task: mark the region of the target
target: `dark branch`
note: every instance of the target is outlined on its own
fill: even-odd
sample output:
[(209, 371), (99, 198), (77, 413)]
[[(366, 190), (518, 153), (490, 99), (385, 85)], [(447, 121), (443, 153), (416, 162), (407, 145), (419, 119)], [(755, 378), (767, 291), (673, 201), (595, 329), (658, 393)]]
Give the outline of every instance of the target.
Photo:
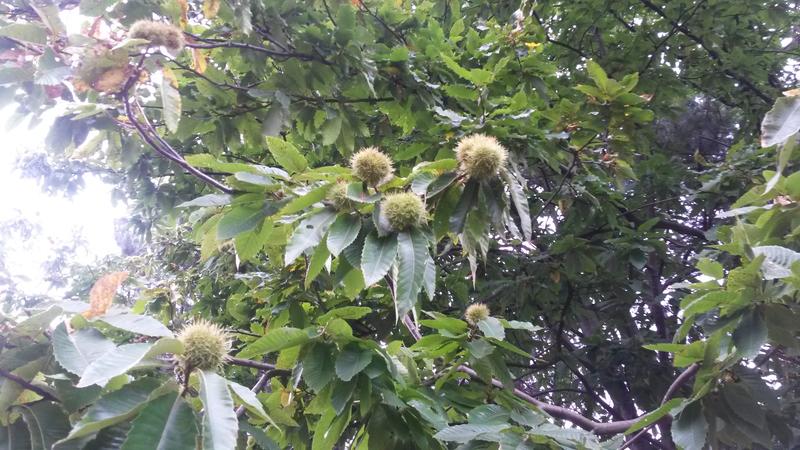
[(26, 389), (31, 391), (39, 395), (45, 399), (51, 401), (56, 402), (60, 402), (60, 400), (46, 390), (40, 387), (36, 386), (32, 384), (26, 380), (10, 372), (0, 368), (0, 376), (12, 381), (20, 385)]

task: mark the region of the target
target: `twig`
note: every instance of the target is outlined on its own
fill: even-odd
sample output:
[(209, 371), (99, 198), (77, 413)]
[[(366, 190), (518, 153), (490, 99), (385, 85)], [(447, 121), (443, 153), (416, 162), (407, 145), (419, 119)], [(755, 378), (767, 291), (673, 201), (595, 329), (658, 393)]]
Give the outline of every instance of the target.
[(34, 385), (29, 382), (23, 378), (8, 371), (4, 369), (0, 369), (0, 376), (12, 381), (20, 385), (26, 389), (31, 391), (39, 395), (45, 399), (50, 401), (57, 402), (61, 401), (46, 390), (40, 387)]
[[(263, 373), (252, 388), (251, 391), (256, 394), (262, 390), (270, 378), (271, 378), (279, 374), (279, 370), (268, 370)], [(240, 405), (236, 410), (237, 417), (241, 417), (244, 413), (245, 409), (244, 405)]]
[[(673, 381), (661, 401), (661, 405), (663, 405), (673, 397), (679, 388), (683, 386), (687, 382), (695, 375), (700, 368), (700, 366), (695, 363), (690, 366)], [(633, 444), (638, 440), (644, 437), (648, 430), (655, 425), (658, 421), (647, 426), (641, 430), (635, 435), (623, 443), (619, 450), (623, 450)]]

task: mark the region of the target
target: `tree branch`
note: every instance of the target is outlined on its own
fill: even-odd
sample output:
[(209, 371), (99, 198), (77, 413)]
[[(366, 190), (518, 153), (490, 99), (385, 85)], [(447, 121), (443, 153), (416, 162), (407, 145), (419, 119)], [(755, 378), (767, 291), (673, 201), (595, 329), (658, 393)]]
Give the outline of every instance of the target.
[(46, 390), (40, 387), (34, 385), (23, 378), (8, 371), (4, 369), (0, 369), (0, 376), (3, 377), (20, 385), (26, 389), (31, 391), (39, 395), (45, 399), (50, 401), (57, 402), (61, 401)]

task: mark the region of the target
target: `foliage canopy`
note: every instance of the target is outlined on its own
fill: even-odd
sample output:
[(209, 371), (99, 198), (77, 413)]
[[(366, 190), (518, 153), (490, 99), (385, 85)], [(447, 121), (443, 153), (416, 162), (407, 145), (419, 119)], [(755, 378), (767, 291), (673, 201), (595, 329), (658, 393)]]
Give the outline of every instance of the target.
[[(64, 299), (6, 298), (0, 354), (0, 447), (12, 449), (445, 449), (611, 449), (790, 448), (798, 444), (798, 380), (800, 175), (796, 171), (800, 105), (796, 76), (798, 5), (793, 2), (700, 0), (447, 1), (371, 0), (127, 0), (0, 0), (0, 99), (33, 126), (54, 114), (43, 155), (28, 158), (26, 168), (50, 189), (72, 192), (87, 172), (103, 177), (132, 211), (123, 237), (129, 254), (98, 268), (75, 268), (70, 290)], [(135, 295), (114, 299), (124, 282)]]

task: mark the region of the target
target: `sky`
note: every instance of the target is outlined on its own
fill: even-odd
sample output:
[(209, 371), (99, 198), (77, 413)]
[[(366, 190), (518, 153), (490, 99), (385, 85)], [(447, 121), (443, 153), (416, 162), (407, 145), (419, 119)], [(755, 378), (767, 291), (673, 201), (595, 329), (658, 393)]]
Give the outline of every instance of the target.
[(107, 255), (120, 253), (114, 237), (114, 220), (125, 216), (125, 205), (113, 205), (111, 199), (111, 187), (93, 176), (85, 176), (85, 187), (73, 196), (68, 198), (60, 195), (49, 195), (43, 192), (36, 180), (23, 177), (20, 171), (15, 168), (15, 161), (22, 152), (43, 152), (44, 140), (50, 121), (46, 120), (32, 130), (24, 123), (7, 126), (12, 108), (0, 110), (0, 140), (3, 144), (0, 154), (0, 208), (0, 222), (15, 218), (23, 218), (40, 227), (40, 233), (28, 240), (21, 241), (9, 239), (9, 234), (0, 231), (0, 238), (7, 249), (8, 269), (15, 278), (17, 287), (27, 294), (54, 294), (43, 281), (45, 275), (42, 265), (59, 245), (70, 243), (77, 238), (82, 238), (87, 244), (72, 257), (75, 262), (88, 263)]

